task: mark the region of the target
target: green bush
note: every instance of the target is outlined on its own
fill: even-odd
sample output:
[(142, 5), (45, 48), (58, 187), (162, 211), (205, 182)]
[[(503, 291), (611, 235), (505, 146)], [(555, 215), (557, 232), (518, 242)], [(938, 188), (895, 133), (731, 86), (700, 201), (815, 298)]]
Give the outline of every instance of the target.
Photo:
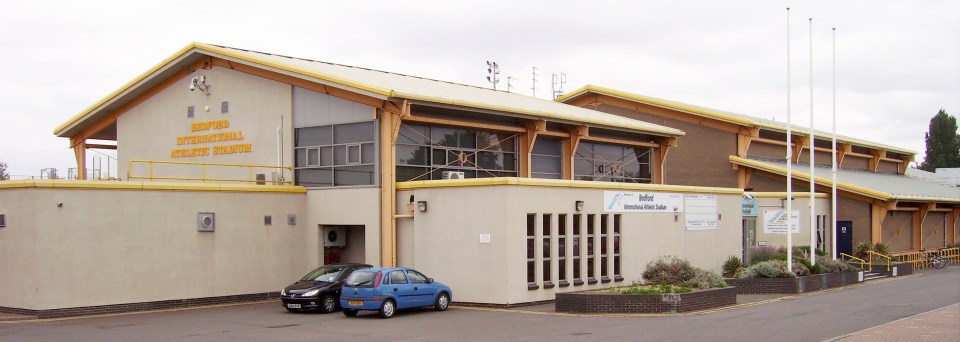
[[(746, 265), (754, 265), (758, 263), (770, 260), (774, 260), (781, 252), (777, 248), (769, 246), (759, 246), (748, 248), (747, 256)], [(782, 252), (785, 253), (785, 250)], [(785, 255), (784, 258), (785, 261)]]
[(879, 243), (874, 244), (872, 248), (873, 252), (886, 256), (890, 255), (889, 251), (889, 247), (887, 244), (881, 243), (877, 242)]
[(719, 288), (727, 287), (728, 285), (721, 276), (714, 272), (697, 268), (693, 278), (684, 283), (685, 286), (702, 289)]
[(823, 273), (834, 273), (847, 271), (851, 271), (855, 270), (855, 268), (844, 262), (840, 260), (834, 260), (824, 257), (817, 257), (817, 264), (821, 269)]
[(797, 274), (787, 271), (786, 262), (779, 260), (769, 260), (754, 264), (742, 271), (739, 278), (783, 278), (796, 277)]
[(860, 241), (855, 245), (854, 250), (854, 256), (861, 259), (866, 260), (869, 258), (869, 252), (872, 251), (873, 247), (872, 243), (868, 241)]
[(796, 276), (806, 276), (811, 274), (811, 269), (812, 267), (807, 259), (801, 259), (795, 258), (792, 266), (793, 272)]
[(648, 263), (645, 270), (642, 274), (643, 278), (652, 283), (660, 284), (679, 285), (684, 283), (691, 279), (695, 276), (695, 268), (686, 260), (672, 256), (662, 256)]
[(739, 257), (730, 255), (724, 263), (722, 267), (723, 275), (725, 277), (732, 278), (736, 276), (740, 271), (743, 266)]
[(666, 284), (652, 285), (644, 285), (635, 283), (630, 286), (625, 288), (621, 288), (616, 291), (622, 294), (659, 294), (682, 293), (692, 292), (691, 288), (683, 286), (674, 286)]

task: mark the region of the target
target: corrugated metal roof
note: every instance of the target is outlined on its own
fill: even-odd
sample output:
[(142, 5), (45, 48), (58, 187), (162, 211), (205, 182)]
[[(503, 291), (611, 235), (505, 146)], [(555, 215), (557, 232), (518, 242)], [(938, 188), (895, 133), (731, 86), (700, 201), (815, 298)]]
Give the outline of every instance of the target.
[[(840, 169), (837, 173), (838, 188), (871, 197), (886, 200), (892, 200), (960, 203), (960, 188), (953, 187), (930, 181), (905, 175), (878, 173), (866, 171)], [(786, 175), (786, 161), (768, 160), (730, 156), (732, 163), (779, 174)], [(831, 167), (814, 166), (814, 179), (818, 184), (830, 186), (831, 182)], [(809, 164), (800, 164), (793, 167), (794, 178), (809, 180)]]
[[(276, 69), (302, 76), (342, 85), (350, 89), (381, 95), (388, 98), (416, 100), (423, 102), (489, 110), (554, 121), (559, 121), (666, 136), (682, 136), (684, 132), (677, 129), (519, 94), (407, 75), (337, 64), (201, 43), (194, 43), (166, 61), (185, 60), (182, 56), (198, 53), (211, 55)], [(111, 103), (131, 87), (152, 76), (152, 72), (148, 72), (56, 129), (55, 133), (61, 136), (78, 123), (87, 120), (105, 104)], [(162, 66), (157, 66), (153, 70), (159, 70)]]
[[(714, 109), (663, 99), (647, 96), (592, 85), (588, 85), (561, 96), (556, 100), (562, 102), (591, 92), (649, 104), (654, 106), (667, 108), (731, 123), (756, 127), (781, 132), (786, 132), (786, 123), (763, 118)], [(917, 151), (872, 142), (838, 134), (837, 138), (838, 142), (877, 148), (902, 154), (915, 155)], [(803, 135), (809, 135), (809, 127), (794, 125), (790, 128), (794, 134)], [(814, 134), (818, 139), (832, 140), (832, 132), (814, 130)]]

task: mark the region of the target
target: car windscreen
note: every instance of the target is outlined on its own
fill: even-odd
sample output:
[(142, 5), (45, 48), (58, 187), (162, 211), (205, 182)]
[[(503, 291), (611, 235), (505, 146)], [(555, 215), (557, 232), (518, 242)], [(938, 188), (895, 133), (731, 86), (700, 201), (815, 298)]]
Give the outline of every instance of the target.
[(332, 282), (336, 280), (337, 276), (347, 267), (339, 266), (341, 267), (331, 266), (321, 266), (308, 274), (300, 280), (307, 281), (311, 281)]
[(359, 271), (359, 270), (354, 272), (346, 279), (345, 284), (346, 286), (357, 287), (373, 287), (374, 283), (374, 279), (377, 273), (375, 272), (363, 271)]

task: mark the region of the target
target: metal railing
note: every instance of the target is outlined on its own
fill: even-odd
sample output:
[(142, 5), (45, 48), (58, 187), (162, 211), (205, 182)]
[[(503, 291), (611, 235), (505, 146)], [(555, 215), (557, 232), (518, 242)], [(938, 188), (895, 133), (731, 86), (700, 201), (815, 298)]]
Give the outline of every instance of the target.
[[(200, 162), (186, 162), (143, 160), (129, 160), (128, 164), (127, 175), (128, 180), (141, 179), (153, 181), (156, 180), (171, 180), (213, 182), (239, 182), (265, 184), (269, 183), (276, 184), (284, 184), (288, 185), (293, 182), (286, 180), (281, 177), (278, 179), (256, 179), (254, 169), (273, 170), (286, 170), (292, 172), (293, 168), (288, 166), (255, 165), (247, 164), (212, 163)], [(168, 165), (192, 167), (200, 167), (200, 177), (178, 176), (163, 176), (157, 175), (156, 169), (155, 165)], [(208, 176), (208, 167), (214, 167), (232, 169), (246, 169), (247, 178), (218, 178)], [(134, 175), (135, 165), (145, 165), (148, 167), (148, 175)]]
[(892, 257), (888, 256), (878, 253), (872, 251), (868, 251), (870, 270), (872, 273), (873, 269), (873, 260), (877, 260), (886, 259), (887, 261), (887, 272), (890, 272), (892, 269)]
[(851, 255), (843, 253), (839, 253), (839, 258), (840, 256), (841, 261), (844, 261), (844, 257), (846, 257), (851, 260), (855, 260), (860, 262), (860, 269), (864, 269), (864, 264), (867, 262), (864, 260)]
[(944, 258), (948, 259), (956, 263), (960, 263), (960, 248), (955, 247), (953, 248), (947, 248), (931, 250), (925, 250), (917, 252), (912, 252), (898, 253), (891, 256), (899, 262), (908, 262), (912, 264), (915, 270), (920, 269), (925, 269), (931, 267), (927, 254), (930, 253), (938, 254)]

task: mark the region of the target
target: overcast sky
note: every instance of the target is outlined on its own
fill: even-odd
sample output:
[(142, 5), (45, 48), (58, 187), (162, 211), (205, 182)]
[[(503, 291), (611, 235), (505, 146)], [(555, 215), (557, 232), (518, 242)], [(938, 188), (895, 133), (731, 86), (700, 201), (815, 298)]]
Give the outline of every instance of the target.
[(486, 60), (500, 64), (503, 90), (509, 76), (515, 92), (532, 95), (532, 67), (538, 67), (537, 97), (550, 98), (551, 73), (566, 73), (566, 92), (590, 84), (722, 110), (786, 121), (787, 11), (789, 5), (792, 69), (792, 117), (795, 124), (809, 126), (810, 100), (810, 31), (808, 18), (813, 17), (813, 93), (816, 128), (829, 131), (832, 106), (832, 27), (836, 27), (837, 102), (838, 130), (845, 135), (915, 150), (921, 160), (929, 119), (942, 108), (955, 117), (960, 113), (960, 1), (772, 1), (768, 0), (730, 1), (353, 1), (106, 1), (16, 1), (3, 4), (0, 20), (0, 161), (7, 162), (11, 175), (38, 175), (43, 168), (58, 168), (62, 176), (75, 164), (67, 139), (55, 137), (51, 130), (193, 41), (358, 66), (486, 87)]

